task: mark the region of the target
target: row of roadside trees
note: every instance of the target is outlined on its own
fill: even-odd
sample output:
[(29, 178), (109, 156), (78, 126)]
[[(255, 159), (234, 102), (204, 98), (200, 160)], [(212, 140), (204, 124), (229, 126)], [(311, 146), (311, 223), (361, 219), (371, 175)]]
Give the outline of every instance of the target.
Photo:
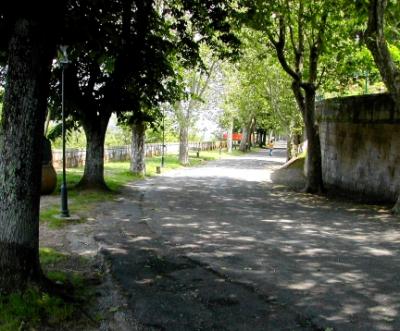
[[(337, 1), (287, 0), (272, 1), (197, 0), (154, 0), (150, 1), (124, 0), (43, 1), (39, 3), (19, 0), (0, 9), (0, 59), (6, 83), (0, 126), (0, 293), (24, 287), (31, 282), (46, 286), (47, 282), (41, 271), (38, 253), (38, 237), (41, 157), (40, 153), (46, 112), (50, 111), (55, 117), (59, 108), (60, 69), (57, 63), (57, 47), (63, 44), (68, 45), (71, 62), (65, 77), (67, 109), (70, 118), (84, 129), (87, 143), (86, 163), (83, 177), (79, 185), (83, 188), (105, 189), (103, 157), (105, 133), (111, 114), (116, 113), (120, 121), (132, 127), (132, 140), (139, 152), (143, 146), (145, 128), (160, 119), (163, 104), (172, 105), (181, 121), (181, 135), (184, 142), (192, 111), (201, 101), (205, 88), (217, 64), (213, 58), (201, 62), (201, 49), (205, 44), (221, 58), (231, 58), (237, 55), (238, 35), (247, 47), (243, 50), (241, 64), (223, 69), (231, 75), (230, 93), (226, 103), (226, 122), (230, 124), (235, 117), (246, 132), (251, 132), (257, 123), (264, 127), (274, 122), (274, 127), (284, 124), (298, 130), (302, 125), (298, 119), (301, 115), (308, 143), (306, 192), (323, 192), (320, 146), (314, 111), (317, 94), (320, 89), (340, 85), (344, 77), (338, 73), (352, 71), (344, 66), (356, 51), (355, 40), (363, 40), (371, 52), (384, 82), (400, 107), (399, 71), (387, 41), (398, 41), (398, 32), (387, 28), (385, 17), (389, 5), (395, 14), (399, 9), (397, 3), (380, 0), (357, 2), (346, 0)], [(138, 165), (137, 172), (142, 170), (141, 152), (132, 161)], [(187, 153), (183, 146), (180, 154), (182, 164), (186, 162)]]
[[(245, 7), (238, 15), (243, 24), (240, 32), (247, 42), (244, 60), (236, 71), (239, 83), (235, 83), (227, 103), (227, 113), (229, 119), (236, 115), (243, 129), (244, 136), (251, 132), (256, 123), (265, 120), (279, 126), (279, 118), (296, 132), (304, 125), (305, 137), (308, 142), (306, 163), (307, 175), (305, 191), (311, 193), (319, 193), (324, 191), (322, 176), (320, 139), (315, 116), (315, 104), (318, 96), (339, 94), (348, 88), (352, 81), (361, 74), (368, 78), (367, 73), (371, 73), (370, 77), (379, 81), (378, 72), (399, 109), (400, 73), (398, 64), (399, 54), (398, 42), (399, 38), (396, 18), (400, 9), (397, 1), (380, 0), (358, 1), (342, 0), (338, 1), (286, 0), (272, 1), (252, 0), (242, 2)], [(276, 107), (277, 100), (285, 100), (289, 89), (296, 104), (294, 108), (287, 100)], [(296, 121), (295, 108), (302, 117), (302, 123)], [(394, 210), (400, 209), (399, 201)]]
[(85, 188), (96, 188), (105, 189), (103, 161), (105, 131), (111, 114), (115, 113), (132, 126), (139, 135), (143, 126), (154, 121), (159, 114), (159, 106), (165, 102), (174, 102), (185, 97), (178, 68), (191, 68), (201, 63), (199, 52), (201, 44), (206, 44), (223, 56), (229, 56), (237, 41), (230, 32), (230, 26), (227, 20), (232, 9), (230, 1), (175, 1), (163, 0), (145, 1), (123, 0), (45, 1), (37, 3), (21, 0), (0, 9), (0, 30), (2, 37), (0, 44), (1, 62), (6, 73), (6, 82), (0, 132), (0, 293), (23, 288), (31, 282), (44, 286), (49, 285), (40, 268), (38, 247), (41, 158), (40, 154), (47, 108), (55, 112), (59, 104), (59, 85), (60, 69), (57, 64), (57, 47), (63, 44), (69, 45), (71, 65), (67, 68), (65, 80), (66, 107), (69, 115), (83, 127), (87, 142), (87, 152), (85, 170), (80, 185)]

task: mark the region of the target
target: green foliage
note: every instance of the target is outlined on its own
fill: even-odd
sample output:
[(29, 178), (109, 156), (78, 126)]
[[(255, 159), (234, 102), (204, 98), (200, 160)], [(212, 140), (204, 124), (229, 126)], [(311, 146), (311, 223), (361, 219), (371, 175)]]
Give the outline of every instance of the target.
[(8, 331), (23, 330), (27, 328), (36, 328), (43, 324), (47, 324), (56, 328), (61, 323), (66, 321), (71, 318), (74, 312), (74, 308), (71, 304), (67, 304), (61, 299), (35, 289), (30, 289), (23, 293), (14, 293), (8, 296), (0, 296), (0, 329), (3, 331)]
[(42, 265), (46, 266), (46, 267), (50, 265), (51, 266), (59, 262), (63, 261), (67, 259), (67, 256), (51, 248), (46, 247), (44, 248), (40, 248), (39, 252), (40, 254), (40, 261)]
[(170, 105), (172, 112), (178, 128), (181, 130), (188, 130), (194, 128), (201, 114), (205, 110), (201, 107), (205, 104), (205, 98), (209, 97), (208, 93), (210, 88), (210, 82), (214, 79), (218, 65), (218, 61), (210, 48), (203, 46), (199, 49), (200, 63), (196, 66), (192, 68), (185, 68), (182, 66), (176, 69), (179, 71), (182, 78), (181, 85), (184, 92), (178, 100)]
[(259, 32), (246, 29), (242, 29), (241, 34), (243, 47), (241, 57), (234, 67), (229, 64), (225, 66), (225, 76), (227, 77), (228, 93), (225, 100), (224, 108), (225, 110), (222, 121), (226, 124), (230, 118), (236, 119), (243, 128), (253, 117), (258, 127), (268, 130), (272, 130), (276, 132), (288, 132), (291, 127), (295, 127), (301, 129), (301, 118), (294, 99), (293, 94), (290, 88), (291, 82), (289, 78), (282, 69), (268, 46), (258, 41), (263, 40), (263, 35)]
[[(47, 134), (47, 138), (53, 142), (57, 144), (61, 141), (62, 137), (62, 123), (60, 122), (56, 122), (51, 125)], [(75, 134), (81, 130), (77, 122), (70, 118), (68, 118), (65, 122), (65, 126), (66, 134), (67, 138), (74, 135)]]
[[(353, 95), (369, 93), (380, 93), (386, 89), (383, 83), (378, 69), (371, 54), (365, 45), (365, 31), (367, 27), (369, 1), (356, 1), (352, 3), (348, 2), (345, 7), (343, 24), (335, 27), (335, 33), (331, 34), (334, 44), (340, 45), (339, 49), (334, 52), (329, 52), (322, 57), (322, 63), (326, 68), (326, 78), (323, 83), (321, 95), (328, 97), (334, 96)], [(388, 46), (394, 62), (400, 66), (399, 38), (398, 21), (399, 7), (397, 1), (388, 1), (388, 6), (386, 12), (386, 21), (385, 34), (388, 39)]]
[[(112, 111), (117, 112), (123, 122), (142, 121), (152, 123), (162, 116), (158, 108), (162, 103), (175, 101), (180, 98), (182, 91), (178, 67), (190, 68), (201, 62), (200, 55), (201, 45), (207, 44), (221, 56), (231, 55), (239, 43), (230, 30), (229, 18), (233, 10), (231, 0), (213, 0), (204, 2), (180, 0), (150, 1), (138, 1), (128, 2), (120, 0), (94, 2), (86, 1), (70, 4), (67, 20), (73, 40), (69, 55), (71, 62), (66, 72), (66, 108), (76, 121), (98, 118)], [(54, 72), (52, 100), (51, 104), (53, 109), (60, 109), (59, 86), (60, 68), (56, 66)], [(81, 32), (78, 27), (85, 27)]]
[[(291, 78), (303, 84), (312, 84), (318, 89), (322, 82), (327, 90), (336, 90), (339, 83), (345, 84), (355, 77), (355, 72), (363, 70), (363, 68), (352, 69), (355, 65), (352, 52), (356, 47), (356, 37), (362, 27), (362, 23), (355, 17), (351, 2), (343, 0), (337, 1), (330, 0), (326, 1), (298, 0), (294, 1), (278, 0), (272, 5), (268, 2), (257, 0), (253, 5), (251, 1), (246, 2), (248, 6), (244, 21), (252, 28), (263, 33), (265, 37), (262, 41), (271, 44), (283, 68)], [(348, 74), (349, 78), (343, 79), (342, 74)]]
[[(58, 328), (63, 324), (67, 325), (73, 322), (79, 315), (80, 305), (75, 303), (68, 303), (59, 297), (42, 291), (35, 287), (31, 287), (22, 293), (15, 293), (5, 296), (0, 295), (0, 330), (4, 331), (27, 330), (36, 330), (40, 329), (44, 326), (51, 328)], [(70, 283), (74, 288), (74, 293), (82, 299), (88, 299), (91, 294), (85, 280), (79, 274), (53, 270), (58, 269), (62, 270), (62, 265), (68, 261), (70, 257), (51, 248), (43, 247), (39, 251), (41, 265), (49, 279), (60, 284)]]
[(106, 133), (105, 141), (105, 145), (106, 147), (131, 145), (131, 139), (132, 133), (130, 128), (124, 125), (119, 125), (113, 130), (108, 129)]
[[(169, 111), (164, 111), (165, 119), (164, 124), (165, 128), (164, 135), (165, 142), (177, 142), (179, 139), (178, 130), (177, 126), (173, 117), (174, 115)], [(160, 120), (156, 125), (146, 130), (146, 143), (159, 143), (163, 141), (162, 121)]]
[[(121, 125), (113, 130), (109, 129), (106, 134), (105, 141), (105, 147), (122, 146), (129, 145), (131, 142), (131, 132), (129, 128), (123, 125)], [(67, 148), (73, 148), (82, 149), (86, 148), (86, 137), (84, 132), (82, 128), (79, 128), (76, 130), (67, 131), (66, 140), (66, 144)], [(61, 136), (57, 136), (53, 141), (53, 147), (56, 149), (62, 149), (62, 141)]]

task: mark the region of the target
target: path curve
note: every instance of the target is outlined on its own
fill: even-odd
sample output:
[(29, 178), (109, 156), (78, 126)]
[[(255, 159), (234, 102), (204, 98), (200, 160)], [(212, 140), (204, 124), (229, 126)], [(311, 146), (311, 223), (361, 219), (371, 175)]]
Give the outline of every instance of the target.
[[(336, 201), (291, 191), (271, 181), (271, 175), (285, 160), (283, 151), (276, 151), (271, 158), (264, 151), (244, 156), (210, 162), (203, 166), (172, 171), (161, 176), (133, 183), (128, 187), (124, 198), (117, 203), (108, 203), (98, 209), (98, 217), (105, 222), (111, 218), (117, 225), (112, 230), (96, 236), (110, 260), (115, 276), (131, 299), (131, 307), (143, 324), (156, 329), (175, 330), (224, 330), (318, 330), (330, 327), (336, 330), (400, 330), (400, 258), (399, 254), (400, 228), (397, 219), (377, 207)], [(212, 299), (212, 288), (218, 288), (223, 298)], [(194, 286), (200, 280), (209, 282), (207, 286)], [(219, 314), (231, 322), (218, 321)], [(223, 282), (225, 287), (215, 286)]]

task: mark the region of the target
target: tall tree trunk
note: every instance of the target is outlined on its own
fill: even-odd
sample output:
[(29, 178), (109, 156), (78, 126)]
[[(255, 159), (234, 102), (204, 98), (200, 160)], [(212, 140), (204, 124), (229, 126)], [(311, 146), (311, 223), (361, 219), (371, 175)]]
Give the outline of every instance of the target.
[(232, 138), (233, 132), (233, 128), (234, 122), (233, 124), (233, 120), (234, 119), (230, 120), (229, 125), (227, 136), (227, 149), (228, 153), (231, 153), (232, 151), (232, 146), (233, 142)]
[(306, 185), (303, 191), (310, 193), (320, 193), (324, 191), (322, 178), (321, 157), (321, 151), (319, 134), (317, 125), (315, 121), (315, 88), (311, 84), (304, 89), (305, 95), (303, 96), (301, 87), (299, 82), (294, 81), (292, 84), (292, 89), (294, 93), (296, 101), (303, 116), (303, 120), (305, 125), (306, 137), (308, 142), (307, 145), (306, 168)]
[(385, 25), (384, 18), (385, 11), (387, 4), (387, 0), (370, 0), (368, 27), (366, 31), (366, 44), (372, 55), (381, 75), (382, 79), (395, 102), (398, 109), (400, 109), (400, 71), (399, 69), (393, 60), (385, 37), (384, 30)]
[(109, 120), (111, 115), (109, 112), (100, 112), (98, 116), (96, 112), (91, 112), (92, 116), (84, 116), (81, 120), (86, 138), (86, 154), (84, 172), (83, 176), (77, 186), (79, 189), (109, 190), (104, 179), (104, 149), (105, 137)]
[(242, 139), (240, 143), (239, 150), (243, 152), (245, 152), (247, 150), (248, 136), (248, 130), (247, 126), (244, 126), (242, 129)]
[(8, 65), (3, 113), (0, 123), (0, 294), (21, 289), (30, 281), (36, 282), (42, 279), (42, 275), (39, 259), (39, 215), (41, 172), (41, 153), (52, 56), (56, 45), (52, 45), (44, 27), (31, 19), (18, 19), (15, 24), (13, 34), (9, 44)]
[(297, 157), (299, 154), (299, 147), (300, 141), (301, 139), (299, 134), (295, 132), (290, 132), (287, 137), (287, 161), (291, 160), (293, 158)]
[(132, 173), (143, 176), (145, 175), (145, 139), (146, 123), (142, 121), (138, 120), (132, 124), (132, 133), (131, 156), (131, 164), (130, 168)]
[[(388, 47), (384, 32), (385, 23), (384, 22), (384, 16), (387, 4), (387, 0), (370, 0), (369, 5), (369, 12), (368, 27), (366, 31), (366, 43), (368, 48), (372, 54), (375, 62), (380, 72), (382, 78), (395, 103), (397, 109), (400, 110), (400, 71), (399, 69), (393, 60)], [(400, 214), (400, 194), (399, 195), (395, 204), (392, 210), (395, 214)]]
[(307, 173), (307, 177), (305, 191), (309, 193), (322, 193), (324, 189), (323, 188), (321, 158), (321, 150), (319, 133), (315, 118), (315, 89), (305, 89), (305, 102), (304, 117), (305, 129), (308, 143), (307, 148), (306, 165)]
[(184, 123), (180, 124), (179, 140), (180, 144), (179, 145), (179, 160), (180, 164), (184, 165), (188, 165), (189, 163), (189, 126)]
[(298, 125), (295, 121), (292, 121), (289, 127), (289, 133), (287, 137), (287, 159), (288, 161), (293, 158), (297, 157), (299, 154), (299, 146), (301, 142), (301, 134), (299, 134)]
[(253, 119), (252, 119), (249, 126), (248, 133), (248, 149), (250, 150), (251, 147), (253, 147), (253, 142), (254, 134), (253, 136), (255, 125), (256, 127), (256, 121)]

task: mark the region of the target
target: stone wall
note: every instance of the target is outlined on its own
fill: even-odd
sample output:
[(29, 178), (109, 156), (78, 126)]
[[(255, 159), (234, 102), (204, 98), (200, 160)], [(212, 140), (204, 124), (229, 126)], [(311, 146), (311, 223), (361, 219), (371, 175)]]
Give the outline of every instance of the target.
[(318, 103), (316, 111), (319, 126), (321, 141), (323, 179), (327, 188), (341, 191), (366, 200), (381, 202), (386, 201), (394, 202), (400, 189), (400, 112), (395, 110), (394, 104), (388, 94), (380, 94), (330, 99)]

